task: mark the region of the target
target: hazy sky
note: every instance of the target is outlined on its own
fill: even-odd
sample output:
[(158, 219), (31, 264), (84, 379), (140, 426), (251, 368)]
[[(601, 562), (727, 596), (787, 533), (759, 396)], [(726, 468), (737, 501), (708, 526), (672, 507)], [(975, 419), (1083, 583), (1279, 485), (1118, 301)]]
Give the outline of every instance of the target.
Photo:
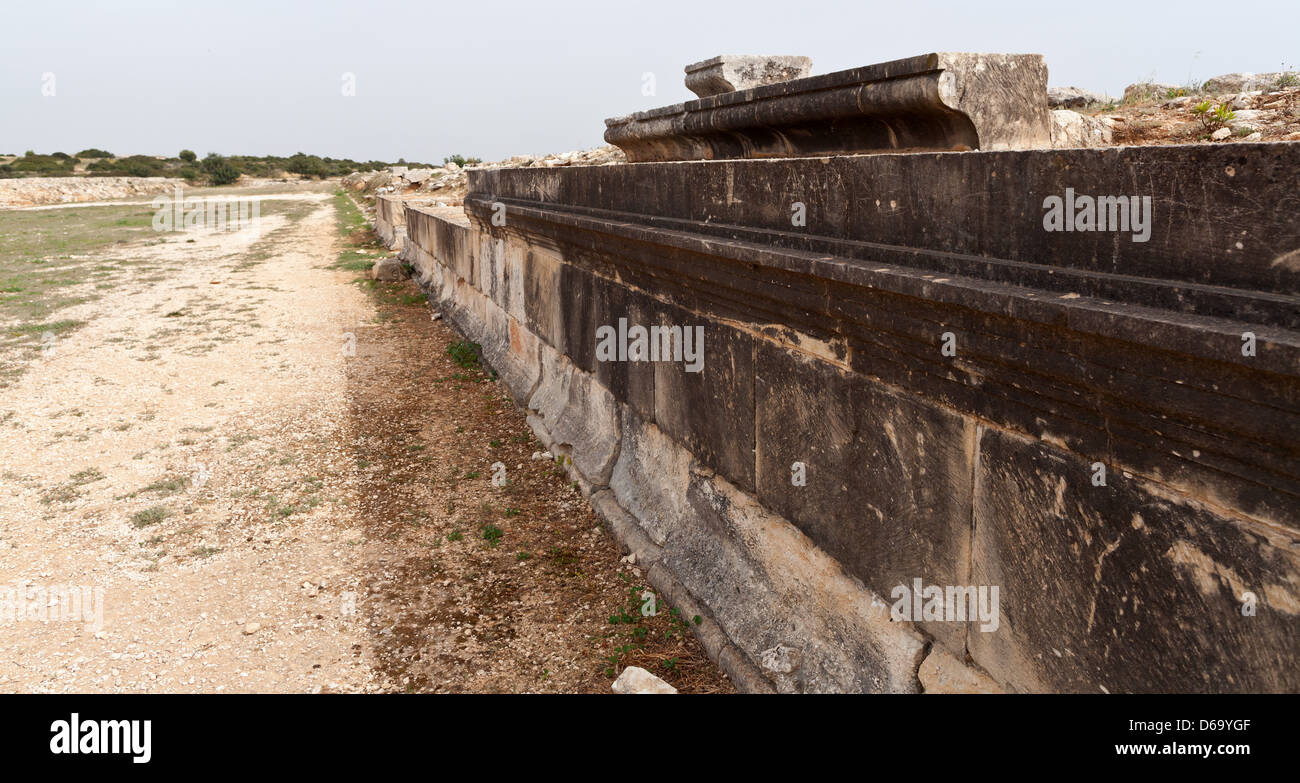
[[(341, 158), (438, 161), (453, 152), (493, 160), (513, 154), (555, 152), (600, 145), (604, 118), (690, 99), (682, 83), (683, 65), (722, 53), (811, 55), (816, 74), (933, 51), (1033, 52), (1046, 55), (1051, 85), (1075, 85), (1117, 94), (1129, 83), (1152, 77), (1178, 84), (1232, 71), (1271, 71), (1300, 66), (1300, 0), (1171, 3), (974, 0), (970, 2), (822, 2), (813, 0), (537, 2), (511, 0), (296, 2), (58, 2), (5, 2), (0, 16), (0, 153), (75, 151), (94, 146), (121, 154), (174, 154), (182, 148), (231, 154), (289, 154), (300, 151)], [(355, 97), (342, 95), (344, 73), (355, 74)], [(642, 95), (645, 73), (655, 74), (656, 95)]]

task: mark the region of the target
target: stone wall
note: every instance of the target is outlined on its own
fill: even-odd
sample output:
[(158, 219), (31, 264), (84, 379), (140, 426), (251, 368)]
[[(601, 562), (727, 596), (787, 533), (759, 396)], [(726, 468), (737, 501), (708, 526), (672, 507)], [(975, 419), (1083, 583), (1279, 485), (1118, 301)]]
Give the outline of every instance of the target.
[(376, 233), (381, 241), (391, 250), (402, 250), (405, 234), (405, 201), (399, 196), (380, 195), (375, 198), (374, 225)]
[[(1242, 145), (854, 156), (471, 172), (464, 210), (405, 205), (405, 259), (453, 325), (481, 346), (544, 443), (564, 460), (595, 506), (670, 603), (704, 619), (696, 633), (742, 689), (761, 691), (1297, 691), (1300, 683), (1300, 256), (1299, 145)], [(628, 325), (703, 327), (703, 363), (605, 361), (598, 348), (602, 327), (616, 327)], [(1148, 196), (1147, 231), (1047, 231), (1048, 197)], [(919, 579), (926, 586), (997, 586), (997, 625), (942, 616), (895, 617), (896, 590)]]

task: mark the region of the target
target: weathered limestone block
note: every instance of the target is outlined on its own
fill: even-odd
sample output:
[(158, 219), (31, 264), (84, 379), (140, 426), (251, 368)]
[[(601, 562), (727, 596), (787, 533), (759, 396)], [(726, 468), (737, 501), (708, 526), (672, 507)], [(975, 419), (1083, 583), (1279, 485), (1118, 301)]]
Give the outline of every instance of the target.
[(399, 259), (395, 257), (387, 257), (374, 262), (370, 271), (370, 276), (375, 280), (381, 282), (396, 282), (406, 278), (406, 273)]
[(565, 314), (563, 308), (563, 288), (561, 278), (565, 264), (555, 253), (534, 247), (529, 249), (524, 269), (523, 281), (525, 322), (529, 329), (555, 349), (561, 352), (565, 350)]
[(606, 141), (623, 149), (630, 162), (738, 158), (815, 156), (891, 151), (1045, 148), (1052, 144), (1046, 94), (1047, 70), (1041, 55), (935, 53), (818, 76), (802, 78), (708, 97), (686, 103), (607, 120)]
[(685, 86), (701, 98), (787, 81), (808, 76), (812, 67), (812, 58), (801, 56), (720, 55), (685, 67)]
[(842, 568), (787, 522), (763, 508), (753, 498), (693, 461), (689, 452), (624, 406), (620, 455), (608, 490), (593, 498), (600, 513), (648, 567), (651, 583), (687, 616), (705, 614), (700, 640), (743, 690), (763, 690), (761, 679), (782, 692), (916, 690), (915, 674), (924, 640), (906, 624), (890, 621), (886, 602), (844, 573)]
[[(477, 246), (476, 238), (467, 221), (463, 225), (444, 220), (439, 220), (435, 237), (437, 257), (447, 259), (447, 266), (459, 279), (474, 280), (475, 257)], [(438, 211), (440, 217), (443, 211)]]
[(495, 301), (500, 301), (504, 284), (504, 273), (506, 258), (506, 245), (504, 237), (498, 237), (490, 235), (481, 235), (474, 261), (474, 275), (469, 278), (477, 290)]
[(432, 279), (435, 269), (446, 269), (449, 278), (459, 270), (461, 277), (470, 267), (468, 259), (470, 243), (469, 222), (460, 208), (439, 207), (417, 203), (405, 202), (404, 218), (409, 241), (404, 244), (405, 259), (417, 270), (417, 277), (421, 279)]
[(413, 242), (406, 242), (397, 256), (398, 261), (409, 268), (411, 276), (420, 287), (428, 293), (433, 294), (434, 284), (434, 275), (438, 273), (439, 267), (429, 254)]
[(1292, 532), (1224, 516), (1152, 483), (1111, 468), (1098, 486), (1096, 466), (1053, 447), (993, 429), (982, 433), (975, 512), (974, 584), (1000, 586), (1000, 624), (995, 632), (969, 632), (969, 653), (996, 681), (1016, 690), (1092, 692), (1296, 692), (1300, 685), (1300, 555)]
[(428, 179), (433, 173), (433, 169), (413, 169), (405, 172), (402, 178), (412, 184), (418, 184)]
[(632, 406), (643, 418), (653, 421), (655, 405), (655, 363), (641, 361), (599, 361), (593, 351), (596, 343), (594, 330), (604, 326), (617, 331), (621, 324), (627, 324), (628, 328), (662, 326), (668, 319), (663, 304), (637, 291), (630, 289), (622, 281), (614, 281), (602, 276), (593, 276), (591, 280), (591, 323), (582, 327), (588, 331), (572, 331), (568, 344), (573, 347), (572, 355), (587, 357), (598, 380), (621, 402)]
[(594, 510), (610, 527), (619, 543), (635, 556), (637, 565), (650, 570), (662, 556), (662, 547), (652, 541), (641, 522), (621, 506), (612, 489), (600, 489), (591, 495), (590, 500)]
[(610, 488), (620, 506), (637, 519), (655, 544), (662, 546), (670, 533), (688, 524), (691, 511), (686, 499), (686, 490), (690, 482), (691, 455), (654, 425), (648, 423), (625, 407), (622, 418), (622, 439), (619, 456), (610, 478)]
[(752, 493), (755, 487), (754, 456), (754, 340), (750, 335), (687, 311), (670, 311), (666, 321), (695, 331), (704, 337), (700, 370), (694, 373), (685, 362), (659, 362), (654, 364), (655, 421), (663, 431), (682, 443), (706, 465)]
[(503, 289), (504, 300), (503, 305), (513, 319), (522, 322), (527, 320), (525, 301), (525, 269), (529, 251), (527, 246), (519, 241), (511, 241), (507, 243), (504, 274), (505, 282)]
[(1113, 142), (1113, 132), (1114, 122), (1111, 118), (1088, 116), (1071, 110), (1061, 109), (1051, 111), (1052, 131), (1052, 147), (1057, 148), (1078, 148), (1110, 146)]
[(487, 316), (486, 326), (481, 335), (481, 345), (484, 358), (492, 369), (496, 370), (507, 389), (518, 404), (525, 405), (540, 378), (539, 340), (494, 302), (488, 301), (485, 305)]
[(541, 427), (550, 437), (549, 446), (552, 451), (565, 454), (582, 477), (594, 487), (607, 487), (618, 448), (620, 435), (617, 404), (612, 395), (595, 381), (592, 375), (578, 369), (562, 355), (541, 343), (541, 378), (528, 403), (531, 412), (530, 422), (535, 430)]
[[(925, 584), (957, 585), (968, 577), (974, 423), (952, 412), (893, 393), (859, 375), (801, 353), (758, 344), (756, 378), (758, 497), (765, 505), (786, 518), (878, 595), (888, 596), (894, 588), (920, 578)], [(958, 651), (965, 648), (965, 623), (941, 621), (922, 625), (925, 630)]]
[(692, 512), (690, 522), (669, 534), (660, 563), (673, 572), (691, 593), (709, 605), (717, 622), (737, 645), (756, 660), (762, 651), (782, 646), (798, 652), (799, 667), (793, 671), (763, 670), (780, 692), (916, 692), (916, 675), (925, 641), (905, 624), (891, 621), (887, 603), (844, 573), (840, 565), (788, 522), (767, 510), (729, 482), (707, 470), (693, 469), (687, 496)]
[[(572, 211), (601, 209), (677, 223), (678, 229), (728, 241), (687, 255), (619, 246), (620, 254), (638, 251), (637, 264), (621, 264), (620, 275), (655, 263), (654, 294), (677, 293), (679, 280), (692, 282), (715, 255), (736, 252), (727, 245), (748, 242), (767, 249), (800, 248), (861, 260), (922, 268), (928, 272), (978, 277), (1017, 286), (1045, 288), (1192, 312), (1233, 313), (1247, 305), (1222, 299), (1198, 285), (1300, 295), (1300, 220), (1300, 194), (1282, 173), (1300, 167), (1300, 144), (1276, 143), (1250, 146), (1180, 145), (1095, 149), (1014, 151), (967, 155), (858, 155), (816, 160), (736, 160), (715, 166), (589, 167), (574, 169), (508, 169), (473, 171), (467, 211), (488, 195), (535, 200), (532, 206), (563, 205)], [(1152, 230), (1143, 241), (1134, 241), (1135, 230), (1045, 231), (1045, 198), (1065, 196), (1068, 187), (1078, 196), (1150, 196), (1152, 214), (1178, 229)], [(1297, 308), (1253, 301), (1247, 308), (1300, 326)], [(803, 199), (808, 209), (806, 230), (791, 232), (791, 203)], [(1206, 189), (1204, 198), (1189, 198), (1183, 173), (1193, 177)], [(894, 254), (869, 242), (946, 254), (943, 258), (915, 252)], [(556, 236), (570, 236), (581, 221), (571, 220), (555, 227)], [(971, 181), (988, 184), (979, 194), (970, 192)], [(770, 315), (791, 318), (789, 305)], [(1152, 282), (1177, 281), (1176, 291)], [(831, 244), (845, 239), (862, 245)]]
[(401, 197), (381, 195), (375, 199), (375, 228), (377, 236), (391, 250), (400, 250), (404, 236), (405, 209)]

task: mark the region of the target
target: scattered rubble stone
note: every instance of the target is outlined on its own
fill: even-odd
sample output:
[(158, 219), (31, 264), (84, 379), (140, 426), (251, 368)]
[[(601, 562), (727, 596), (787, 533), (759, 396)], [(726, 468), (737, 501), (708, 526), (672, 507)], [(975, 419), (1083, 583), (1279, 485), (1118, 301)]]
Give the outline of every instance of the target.
[(1115, 122), (1112, 118), (1101, 116), (1088, 116), (1072, 110), (1053, 110), (1051, 114), (1052, 124), (1052, 147), (1059, 148), (1099, 147), (1112, 145), (1112, 134)]
[(342, 178), (341, 183), (345, 189), (368, 194), (381, 194), (396, 193), (405, 197), (419, 198), (425, 194), (437, 197), (436, 206), (460, 206), (466, 189), (469, 169), (484, 169), (605, 165), (625, 163), (626, 158), (622, 151), (610, 144), (591, 149), (544, 155), (516, 155), (500, 161), (462, 167), (451, 161), (438, 168), (409, 170), (402, 166), (378, 171), (353, 173)]
[(1090, 104), (1106, 104), (1114, 102), (1113, 98), (1104, 94), (1076, 87), (1057, 87), (1048, 89), (1048, 103), (1051, 108), (1080, 108)]
[(1123, 96), (1123, 102), (1128, 103), (1143, 102), (1175, 96), (1183, 88), (1177, 85), (1155, 82), (1140, 82), (1126, 86)]
[(613, 683), (612, 688), (616, 693), (625, 694), (677, 694), (677, 689), (643, 668), (634, 666), (627, 666)]
[(138, 198), (170, 192), (176, 187), (186, 185), (185, 181), (177, 178), (149, 177), (37, 177), (0, 179), (0, 208), (49, 205), (54, 204)]
[(1226, 74), (1214, 77), (1203, 83), (1200, 91), (1209, 94), (1221, 94), (1270, 89), (1281, 85), (1287, 74), (1282, 72), (1276, 72), (1255, 74), (1246, 72)]
[(397, 257), (388, 257), (376, 261), (371, 270), (371, 277), (377, 281), (384, 282), (396, 282), (406, 278), (406, 271)]

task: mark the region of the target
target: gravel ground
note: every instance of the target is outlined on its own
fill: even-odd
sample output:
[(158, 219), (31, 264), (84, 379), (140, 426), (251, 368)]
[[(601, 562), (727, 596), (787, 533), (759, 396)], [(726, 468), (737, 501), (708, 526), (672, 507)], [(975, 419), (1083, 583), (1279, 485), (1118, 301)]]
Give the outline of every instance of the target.
[[(646, 585), (577, 493), (542, 454), (503, 389), (483, 367), (458, 365), (447, 349), (461, 339), (431, 313), (412, 284), (370, 285), (336, 263), (342, 250), (371, 249), (365, 237), (340, 237), (329, 193), (298, 194), (296, 211), (264, 217), (259, 237), (245, 231), (113, 247), (114, 258), (142, 258), (166, 269), (70, 308), (63, 315), (86, 324), (48, 347), (0, 395), (0, 492), (0, 588), (27, 596), (23, 609), (45, 617), (0, 615), (0, 691), (81, 692), (608, 691), (614, 675), (629, 663), (647, 667), (687, 693), (732, 690), (669, 606), (643, 617)], [(84, 590), (88, 606), (78, 616), (51, 597), (63, 585)], [(492, 485), (495, 463), (507, 466), (508, 484)]]

